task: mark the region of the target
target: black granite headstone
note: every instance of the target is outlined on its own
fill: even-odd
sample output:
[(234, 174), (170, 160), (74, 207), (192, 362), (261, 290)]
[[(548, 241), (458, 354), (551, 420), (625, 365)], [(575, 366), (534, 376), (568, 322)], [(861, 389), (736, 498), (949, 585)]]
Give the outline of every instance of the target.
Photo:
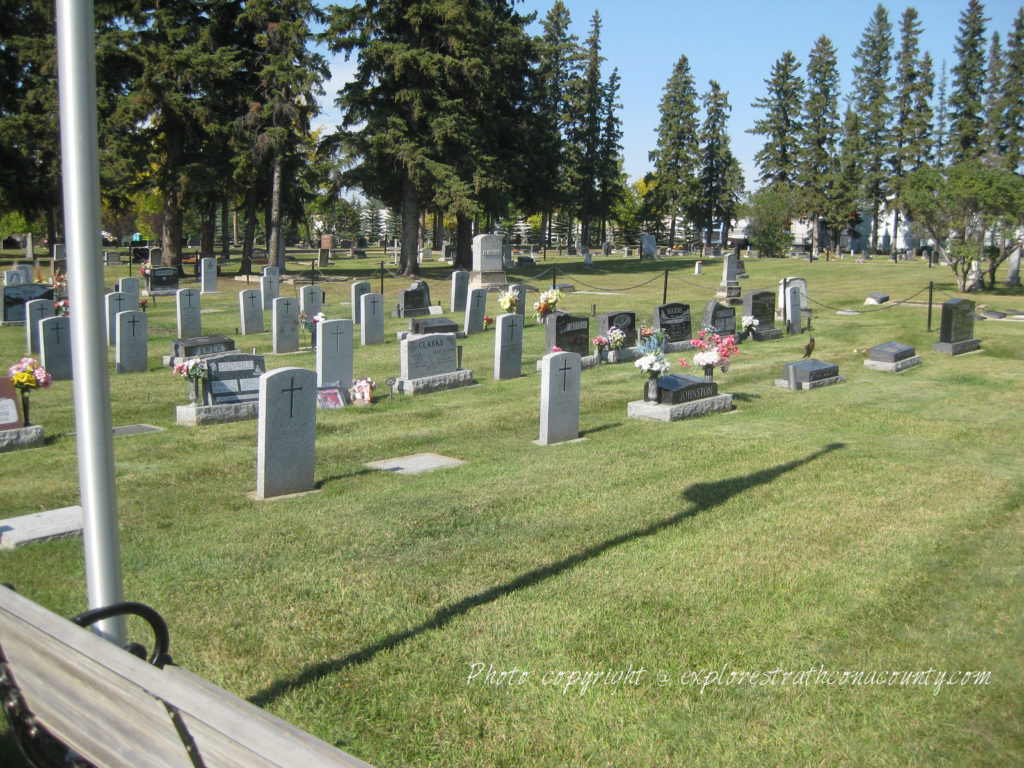
[(621, 311), (602, 314), (598, 316), (598, 333), (607, 337), (609, 330), (613, 327), (617, 328), (625, 334), (624, 347), (631, 347), (636, 345), (637, 337), (636, 316), (634, 312)]
[(177, 268), (173, 267), (153, 267), (148, 278), (148, 290), (151, 295), (174, 295), (179, 289), (179, 273)]
[[(838, 365), (826, 363), (815, 359), (809, 359), (785, 364), (783, 374), (784, 379), (801, 383), (812, 383), (824, 379), (833, 378), (839, 375)], [(793, 375), (789, 374), (792, 369)]]
[(943, 343), (953, 343), (967, 340), (973, 338), (975, 317), (975, 304), (972, 300), (958, 299), (953, 299), (942, 303), (940, 334), (939, 341)]
[(427, 318), (411, 318), (409, 324), (409, 332), (416, 334), (441, 333), (458, 333), (460, 329), (456, 323), (450, 319), (441, 317), (429, 317)]
[(689, 305), (681, 303), (668, 303), (654, 307), (654, 330), (660, 330), (666, 333), (667, 342), (676, 342), (689, 341), (692, 337), (692, 331)]
[(546, 345), (549, 351), (554, 345), (564, 351), (574, 352), (583, 356), (590, 354), (590, 347), (589, 318), (584, 316), (576, 316), (558, 313), (546, 320)]
[(410, 317), (429, 314), (429, 290), (424, 283), (418, 283), (408, 289), (398, 291), (398, 317)]
[(915, 347), (893, 341), (872, 347), (869, 352), (869, 360), (888, 363), (895, 363), (914, 356), (916, 353)]
[(736, 331), (736, 323), (735, 308), (717, 301), (709, 301), (705, 307), (702, 318), (702, 326), (713, 328), (715, 333), (721, 336), (734, 335)]
[(47, 285), (31, 283), (3, 286), (3, 322), (25, 322), (25, 304), (30, 300), (43, 299), (54, 300), (54, 290), (52, 285)]
[(714, 382), (709, 382), (702, 378), (686, 374), (673, 374), (658, 378), (659, 398), (660, 403), (673, 405), (716, 396), (718, 392), (718, 385)]
[(171, 356), (176, 357), (191, 357), (235, 350), (235, 343), (233, 339), (219, 334), (205, 336), (177, 339), (171, 342)]

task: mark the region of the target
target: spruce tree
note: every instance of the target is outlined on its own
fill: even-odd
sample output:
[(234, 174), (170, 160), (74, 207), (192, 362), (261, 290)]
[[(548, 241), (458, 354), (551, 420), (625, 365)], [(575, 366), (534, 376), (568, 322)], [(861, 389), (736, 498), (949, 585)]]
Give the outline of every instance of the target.
[(1024, 158), (1024, 6), (1018, 10), (1012, 29), (1006, 40), (1004, 75), (1002, 87), (1002, 93), (1004, 105), (1003, 117), (1004, 121), (1003, 130), (1005, 145), (1005, 167), (1014, 172), (1020, 171)]
[(840, 80), (836, 51), (828, 36), (820, 36), (808, 57), (806, 97), (804, 103), (797, 178), (802, 194), (802, 208), (811, 220), (812, 252), (818, 248), (819, 229), (818, 219), (828, 209), (837, 168), (837, 149), (842, 131), (838, 111), (838, 99)]
[(792, 187), (797, 178), (800, 149), (800, 138), (802, 131), (802, 109), (804, 86), (803, 80), (798, 75), (799, 64), (792, 52), (787, 50), (773, 65), (771, 77), (765, 80), (768, 90), (767, 95), (756, 99), (752, 106), (765, 110), (765, 116), (756, 122), (750, 133), (765, 136), (765, 143), (755, 156), (755, 161), (760, 170), (759, 180), (763, 185)]
[(985, 122), (981, 142), (982, 157), (987, 165), (1001, 168), (1006, 150), (1004, 110), (1006, 106), (1003, 96), (1004, 72), (1004, 61), (998, 31), (993, 31), (989, 50), (983, 104)]
[(657, 182), (653, 198), (655, 207), (670, 218), (669, 233), (669, 248), (675, 244), (676, 216), (692, 214), (696, 194), (696, 179), (698, 167), (699, 133), (697, 93), (687, 56), (681, 55), (674, 66), (672, 74), (665, 85), (659, 106), (660, 118), (656, 134), (656, 148), (649, 153), (649, 160), (653, 164)]
[(953, 80), (950, 98), (950, 152), (953, 162), (977, 158), (984, 150), (982, 144), (985, 119), (983, 103), (986, 68), (985, 53), (985, 24), (987, 20), (983, 14), (983, 4), (978, 0), (969, 0), (968, 8), (961, 13), (959, 29), (954, 48), (958, 58), (952, 70)]
[(893, 110), (890, 94), (892, 86), (890, 76), (893, 43), (892, 30), (886, 9), (879, 3), (853, 55), (856, 62), (853, 75), (853, 106), (859, 115), (864, 147), (864, 173), (865, 195), (872, 218), (871, 249), (877, 252), (878, 226), (878, 213), (888, 193), (889, 171), (888, 167), (893, 153), (892, 136)]
[(861, 121), (857, 113), (852, 107), (848, 107), (844, 116), (843, 129), (843, 138), (838, 163), (838, 169), (830, 207), (826, 213), (827, 224), (832, 232), (833, 240), (839, 245), (841, 235), (845, 232), (852, 237), (862, 220), (861, 212), (863, 203), (864, 177), (864, 160), (867, 152)]
[(705, 243), (710, 245), (711, 229), (716, 223), (720, 226), (721, 241), (724, 245), (728, 228), (734, 217), (743, 189), (742, 169), (731, 150), (727, 124), (731, 107), (728, 101), (728, 94), (716, 81), (710, 80), (709, 89), (702, 97), (705, 114), (699, 137), (701, 149), (698, 177), (698, 196), (695, 221), (705, 231)]
[(950, 138), (947, 65), (944, 59), (941, 65), (940, 75), (937, 88), (937, 99), (935, 111), (934, 156), (934, 162), (937, 167), (943, 167), (948, 163), (950, 155)]
[(601, 221), (601, 240), (605, 240), (605, 226), (609, 214), (625, 192), (625, 178), (622, 168), (621, 145), (622, 130), (618, 110), (622, 108), (618, 98), (620, 87), (620, 78), (616, 67), (611, 73), (604, 87), (604, 96), (602, 106), (602, 128), (600, 144), (598, 170), (598, 186), (599, 192), (598, 205)]

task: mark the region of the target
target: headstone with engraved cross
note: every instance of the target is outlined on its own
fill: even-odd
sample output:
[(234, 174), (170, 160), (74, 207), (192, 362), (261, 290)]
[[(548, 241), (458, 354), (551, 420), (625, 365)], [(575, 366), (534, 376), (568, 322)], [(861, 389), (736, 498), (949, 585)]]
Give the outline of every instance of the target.
[(218, 281), (217, 277), (218, 267), (216, 258), (208, 257), (200, 259), (201, 281), (201, 292), (205, 294), (218, 292)]
[(361, 324), (361, 297), (366, 294), (370, 293), (372, 289), (370, 283), (365, 281), (356, 281), (350, 287), (350, 297), (352, 312), (352, 319), (355, 324)]
[(200, 302), (200, 291), (194, 288), (187, 288), (176, 291), (176, 309), (178, 338), (190, 338), (202, 336), (202, 326)]
[(279, 297), (280, 279), (278, 274), (273, 273), (263, 274), (260, 279), (260, 288), (262, 300), (262, 308), (269, 311), (273, 305), (273, 301)]
[[(126, 294), (119, 292), (115, 292), (105, 295), (106, 319), (107, 340), (109, 345), (114, 345), (116, 341), (116, 314), (119, 312), (137, 308), (137, 306), (130, 306), (130, 299)], [(197, 333), (191, 335), (200, 335)]]
[(325, 297), (324, 290), (318, 285), (305, 285), (300, 288), (299, 297), (300, 313), (304, 313), (310, 319), (321, 312)]
[[(264, 374), (259, 378), (259, 391), (256, 499), (267, 499), (289, 494), (314, 490), (316, 406), (316, 374), (312, 371), (295, 367), (283, 367)], [(299, 315), (295, 305), (295, 316)]]
[(317, 386), (322, 387), (337, 383), (343, 391), (347, 391), (353, 379), (353, 340), (354, 322), (349, 319), (322, 320), (317, 328), (316, 362)]
[(148, 335), (147, 314), (135, 309), (117, 313), (116, 318), (117, 332), (115, 350), (115, 373), (122, 373), (145, 372), (148, 368)]
[(39, 353), (39, 330), (38, 325), (39, 321), (45, 318), (54, 316), (55, 312), (53, 301), (45, 299), (35, 299), (25, 303), (26, 329), (26, 348), (30, 354)]
[(539, 445), (546, 445), (579, 438), (579, 433), (581, 363), (581, 356), (571, 352), (554, 352), (544, 356), (541, 361), (541, 392)]
[(451, 275), (451, 312), (465, 312), (467, 299), (470, 273), (464, 270), (454, 270)]
[(72, 380), (72, 373), (71, 340), (70, 331), (70, 318), (66, 316), (50, 316), (39, 321), (40, 362), (54, 380)]
[(368, 293), (361, 296), (361, 308), (360, 312), (362, 320), (360, 327), (361, 339), (361, 345), (364, 346), (380, 344), (384, 342), (384, 311), (383, 296), (378, 293)]
[(129, 296), (129, 305), (125, 307), (126, 310), (131, 309), (136, 309), (139, 307), (140, 291), (140, 280), (136, 277), (123, 277), (118, 280), (117, 286), (117, 290)]
[(494, 366), (494, 379), (505, 379), (516, 378), (522, 375), (522, 352), (523, 330), (524, 326), (523, 317), (517, 313), (510, 313), (497, 316), (496, 325)]
[(464, 317), (464, 322), (463, 331), (467, 336), (473, 334), (478, 333), (483, 331), (483, 319), (485, 315), (487, 294), (485, 289), (477, 288), (469, 290), (469, 295)]
[(240, 328), (242, 335), (249, 335), (264, 332), (264, 321), (262, 303), (260, 291), (253, 289), (239, 291)]
[(299, 351), (299, 314), (298, 303), (296, 299), (287, 297), (275, 299), (272, 306), (272, 350), (274, 354), (279, 354)]

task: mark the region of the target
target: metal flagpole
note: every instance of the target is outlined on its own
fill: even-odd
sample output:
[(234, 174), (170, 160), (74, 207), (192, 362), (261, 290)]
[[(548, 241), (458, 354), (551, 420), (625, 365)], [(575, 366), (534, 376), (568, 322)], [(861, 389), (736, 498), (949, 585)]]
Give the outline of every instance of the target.
[[(89, 608), (103, 607), (123, 600), (114, 468), (102, 266), (100, 258), (100, 216), (95, 61), (95, 29), (93, 0), (56, 0), (59, 107), (69, 294), (74, 313), (71, 325), (73, 364), (73, 383), (81, 504), (83, 508), (83, 542)], [(95, 631), (118, 645), (124, 645), (127, 631), (123, 617), (97, 622)]]

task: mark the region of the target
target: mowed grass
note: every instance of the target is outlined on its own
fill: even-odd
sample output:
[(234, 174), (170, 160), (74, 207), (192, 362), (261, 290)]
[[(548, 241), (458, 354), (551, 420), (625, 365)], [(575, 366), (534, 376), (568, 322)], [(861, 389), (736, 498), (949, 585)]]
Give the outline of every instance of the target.
[[(159, 364), (176, 334), (172, 299), (150, 306), (150, 371), (111, 377), (114, 424), (152, 423), (166, 431), (114, 440), (125, 597), (152, 604), (168, 620), (176, 662), (377, 766), (1003, 766), (1024, 764), (1024, 590), (1021, 375), (1024, 371), (1024, 322), (977, 321), (983, 352), (954, 358), (931, 352), (943, 298), (957, 295), (950, 271), (916, 263), (747, 260), (742, 290), (775, 289), (784, 275), (807, 278), (817, 359), (838, 363), (846, 384), (800, 393), (775, 388), (784, 363), (800, 358), (808, 334), (744, 345), (731, 370), (715, 378), (738, 406), (734, 412), (664, 425), (626, 419), (626, 402), (641, 397), (642, 380), (633, 365), (607, 365), (583, 372), (580, 442), (536, 447), (543, 329), (528, 321), (521, 379), (492, 381), (494, 331), (459, 341), (478, 387), (390, 400), (383, 381), (398, 374), (401, 320), (388, 318), (386, 345), (355, 350), (355, 372), (378, 380), (377, 403), (317, 414), (317, 493), (264, 503), (246, 497), (255, 487), (256, 422), (183, 429), (174, 424), (174, 405), (185, 402), (186, 385)], [(558, 257), (509, 277), (544, 288), (556, 263), (560, 282), (577, 286), (561, 305), (575, 314), (630, 309), (649, 322), (667, 279), (667, 300), (688, 302), (696, 321), (721, 280), (721, 260), (706, 260), (698, 277), (690, 257), (645, 263), (598, 257), (594, 271)], [(0, 455), (0, 518), (77, 503), (78, 481), (71, 384), (58, 383), (32, 397), (32, 416), (47, 432), (45, 448)], [(64, 616), (86, 608), (81, 540), (68, 540), (0, 553), (0, 580)], [(238, 337), (237, 285), (224, 275), (219, 296), (203, 296), (204, 332), (232, 335), (240, 349), (264, 351), (269, 365), (314, 367), (313, 352), (271, 356), (269, 334)], [(341, 260), (327, 272), (328, 317), (347, 317), (350, 278), (366, 278), (379, 290), (379, 263)], [(464, 466), (411, 476), (368, 470), (364, 463), (423, 451), (461, 458)], [(867, 348), (892, 340), (916, 345), (924, 364), (895, 376), (863, 368)], [(872, 290), (926, 302), (928, 281), (935, 281), (936, 306), (929, 334), (926, 305), (913, 302), (848, 317)], [(996, 309), (1024, 309), (1024, 292), (1003, 288), (973, 298)], [(449, 307), (448, 267), (426, 264), (433, 302)], [(1, 328), (0, 351), (12, 363), (23, 354), (24, 329)], [(391, 306), (408, 280), (387, 275), (383, 293)], [(6, 735), (5, 762), (19, 765)], [(128, 270), (107, 267), (108, 284)], [(487, 314), (500, 312), (491, 293)]]

